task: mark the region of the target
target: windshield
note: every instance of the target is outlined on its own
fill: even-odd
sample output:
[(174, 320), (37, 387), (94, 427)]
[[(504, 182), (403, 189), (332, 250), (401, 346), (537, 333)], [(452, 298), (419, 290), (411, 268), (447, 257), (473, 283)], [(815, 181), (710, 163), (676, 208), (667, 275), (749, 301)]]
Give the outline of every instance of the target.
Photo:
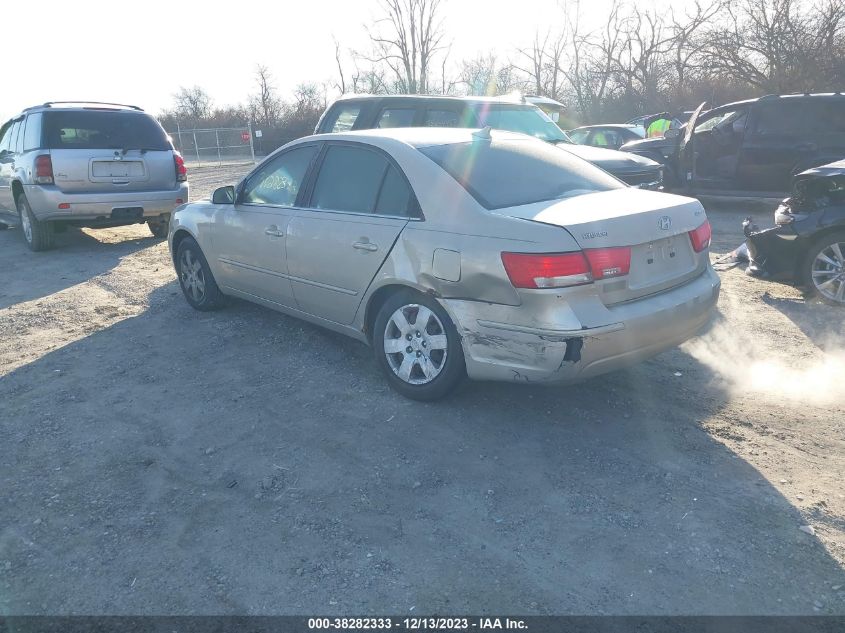
[(572, 143), (568, 136), (538, 107), (531, 105), (520, 105), (482, 104), (475, 109), (480, 127), (489, 126), (494, 129), (498, 129), (526, 134), (548, 142), (557, 143)]
[(589, 163), (567, 152), (530, 140), (494, 140), (480, 140), (469, 143), (442, 145), (420, 148), (421, 152), (440, 166), (456, 180), (486, 209), (496, 209), (570, 197), (625, 187), (624, 183)]
[(163, 129), (151, 116), (140, 112), (89, 110), (70, 110), (44, 113), (46, 140), (50, 149), (127, 149), (170, 150), (171, 146)]

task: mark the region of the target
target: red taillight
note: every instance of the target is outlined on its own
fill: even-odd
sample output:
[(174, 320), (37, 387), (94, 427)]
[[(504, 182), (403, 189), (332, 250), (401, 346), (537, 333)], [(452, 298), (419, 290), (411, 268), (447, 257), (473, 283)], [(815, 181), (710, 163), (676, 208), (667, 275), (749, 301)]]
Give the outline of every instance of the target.
[(41, 155), (36, 157), (35, 162), (35, 176), (34, 181), (39, 184), (53, 184), (54, 180), (51, 158), (49, 155)]
[(534, 289), (562, 287), (590, 283), (592, 279), (588, 263), (583, 253), (578, 252), (547, 254), (535, 254), (502, 252), (501, 256), (503, 264), (511, 282), (516, 288), (530, 288)]
[(70, 204), (68, 203), (59, 203), (58, 205), (58, 209), (62, 210), (66, 210), (70, 209)]
[(630, 246), (616, 248), (590, 249), (581, 252), (557, 253), (552, 254), (502, 253), (502, 260), (511, 283), (518, 288), (555, 288), (586, 284), (598, 280), (627, 275), (630, 271), (631, 251)]
[(631, 247), (619, 247), (617, 248), (589, 249), (584, 251), (590, 266), (593, 278), (597, 280), (607, 278), (627, 275), (630, 271), (631, 253)]
[(701, 226), (694, 230), (689, 232), (692, 245), (695, 252), (700, 252), (709, 247), (712, 235), (712, 230), (709, 221), (705, 221)]
[(181, 182), (187, 181), (187, 169), (183, 158), (178, 152), (174, 152), (174, 159), (176, 174), (176, 181)]

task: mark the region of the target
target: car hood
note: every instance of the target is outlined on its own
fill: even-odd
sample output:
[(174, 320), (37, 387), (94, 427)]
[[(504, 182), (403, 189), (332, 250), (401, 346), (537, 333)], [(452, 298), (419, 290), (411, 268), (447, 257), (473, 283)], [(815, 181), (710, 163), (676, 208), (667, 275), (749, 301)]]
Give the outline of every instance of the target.
[(677, 139), (666, 139), (662, 137), (657, 138), (651, 138), (631, 141), (623, 145), (621, 149), (625, 152), (637, 151), (658, 150), (670, 147), (677, 142)]
[(647, 158), (625, 152), (582, 145), (561, 143), (556, 146), (596, 165), (606, 171), (616, 174), (622, 173), (639, 172), (650, 169), (655, 169), (659, 167), (658, 163)]
[(840, 176), (845, 175), (845, 160), (841, 160), (832, 163), (808, 169), (799, 173), (795, 177), (795, 181), (821, 177)]

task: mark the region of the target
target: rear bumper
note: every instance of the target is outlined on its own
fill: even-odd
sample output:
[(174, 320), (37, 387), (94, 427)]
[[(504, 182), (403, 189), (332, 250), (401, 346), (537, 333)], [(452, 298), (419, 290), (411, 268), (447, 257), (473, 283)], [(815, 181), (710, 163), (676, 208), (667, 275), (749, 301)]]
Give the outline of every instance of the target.
[[(56, 186), (46, 186), (30, 185), (25, 186), (25, 194), (35, 216), (40, 221), (56, 221), (60, 220), (105, 222), (110, 224), (131, 223), (138, 220), (125, 220), (113, 218), (112, 214), (115, 209), (138, 208), (142, 209), (140, 216), (141, 220), (171, 213), (178, 205), (189, 201), (189, 187), (186, 181), (175, 190), (93, 194), (74, 194), (62, 193)], [(59, 209), (59, 204), (69, 204), (69, 209)]]
[(443, 300), (455, 320), (461, 334), (468, 375), (473, 379), (552, 383), (571, 383), (632, 365), (681, 344), (701, 331), (711, 321), (720, 291), (720, 280), (710, 266), (700, 276), (681, 286), (660, 294), (606, 308), (606, 323), (592, 327), (578, 326), (577, 310), (569, 311), (567, 322), (555, 327), (536, 328), (523, 323), (530, 320), (530, 315), (521, 315), (521, 322), (501, 320), (502, 311), (491, 312), (490, 304), (453, 300)]

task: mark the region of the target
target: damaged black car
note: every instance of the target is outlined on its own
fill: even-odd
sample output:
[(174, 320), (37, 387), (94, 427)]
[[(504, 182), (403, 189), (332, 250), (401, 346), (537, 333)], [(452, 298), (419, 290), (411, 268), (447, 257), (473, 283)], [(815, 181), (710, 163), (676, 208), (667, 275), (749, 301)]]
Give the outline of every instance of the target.
[(794, 178), (792, 196), (784, 200), (775, 212), (775, 227), (761, 231), (747, 219), (744, 224), (749, 259), (748, 274), (787, 280), (803, 286), (809, 293), (831, 304), (845, 307), (845, 159), (827, 165), (803, 171)]

